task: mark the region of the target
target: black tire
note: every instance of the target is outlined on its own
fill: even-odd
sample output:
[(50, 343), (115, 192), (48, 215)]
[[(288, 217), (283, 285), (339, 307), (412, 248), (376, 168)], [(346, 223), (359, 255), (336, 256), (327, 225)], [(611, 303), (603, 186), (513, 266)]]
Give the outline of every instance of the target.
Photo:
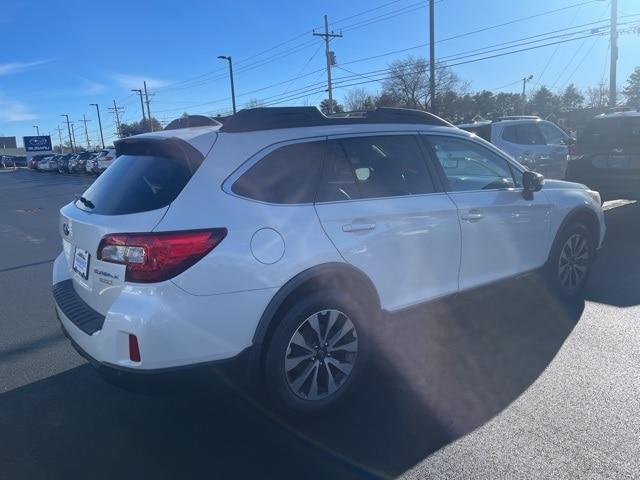
[[(334, 290), (324, 290), (297, 298), (281, 316), (267, 347), (264, 364), (267, 389), (276, 408), (285, 415), (294, 417), (314, 415), (323, 413), (335, 407), (354, 390), (355, 386), (361, 378), (366, 366), (368, 354), (367, 321), (374, 321), (371, 309), (360, 304), (345, 292)], [(353, 326), (356, 339), (357, 354), (347, 353), (348, 361), (345, 356), (345, 352), (335, 352), (331, 359), (317, 352), (312, 360), (304, 360), (310, 363), (302, 365), (304, 371), (312, 363), (321, 361), (322, 365), (318, 364), (311, 370), (308, 377), (313, 381), (317, 378), (317, 391), (327, 396), (311, 400), (303, 398), (304, 392), (295, 393), (291, 384), (291, 377), (285, 370), (285, 358), (290, 354), (289, 345), (298, 329), (302, 327), (310, 316), (332, 310), (342, 313)], [(344, 360), (353, 367), (346, 377), (335, 380), (344, 372), (335, 369), (336, 362)], [(328, 323), (323, 323), (325, 327), (324, 335), (330, 342), (340, 334), (325, 330)], [(337, 389), (329, 395), (329, 369)], [(334, 324), (337, 331), (343, 319), (338, 313)], [(321, 318), (320, 322), (328, 322), (331, 320)], [(352, 341), (350, 336), (346, 342)], [(305, 388), (304, 382), (300, 390)], [(331, 351), (327, 354), (331, 358)]]
[[(563, 228), (556, 238), (553, 248), (546, 266), (546, 274), (548, 281), (554, 290), (562, 299), (571, 300), (581, 299), (590, 274), (595, 252), (595, 242), (589, 229), (583, 223), (572, 223)], [(572, 244), (577, 244), (574, 259), (568, 262), (567, 258), (572, 251)], [(579, 247), (584, 240), (584, 247)]]

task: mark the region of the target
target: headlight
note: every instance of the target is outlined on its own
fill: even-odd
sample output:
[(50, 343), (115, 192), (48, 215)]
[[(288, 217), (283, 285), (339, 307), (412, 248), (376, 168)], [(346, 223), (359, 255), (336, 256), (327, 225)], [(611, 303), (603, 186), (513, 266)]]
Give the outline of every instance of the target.
[(600, 205), (602, 204), (601, 199), (599, 192), (588, 189), (587, 188), (586, 192), (589, 196), (596, 204)]

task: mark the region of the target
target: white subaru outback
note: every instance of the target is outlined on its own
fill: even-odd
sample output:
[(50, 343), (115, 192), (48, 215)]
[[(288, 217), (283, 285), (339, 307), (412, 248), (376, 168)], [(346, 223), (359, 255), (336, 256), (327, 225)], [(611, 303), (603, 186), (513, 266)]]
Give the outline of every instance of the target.
[(382, 312), (391, 312), (528, 272), (543, 270), (551, 286), (565, 297), (578, 296), (586, 281), (594, 255), (606, 235), (599, 194), (579, 184), (544, 180), (540, 174), (530, 172), (489, 143), (426, 112), (382, 108), (353, 117), (330, 118), (311, 107), (245, 109), (220, 124), (148, 133), (116, 142), (117, 160), (80, 198), (61, 209), (59, 226), (63, 249), (53, 267), (53, 292), (62, 329), (79, 352), (102, 370), (128, 373), (156, 373), (235, 360), (249, 365), (262, 376), (276, 404), (295, 413), (315, 413), (333, 405), (352, 389), (366, 362), (368, 335)]

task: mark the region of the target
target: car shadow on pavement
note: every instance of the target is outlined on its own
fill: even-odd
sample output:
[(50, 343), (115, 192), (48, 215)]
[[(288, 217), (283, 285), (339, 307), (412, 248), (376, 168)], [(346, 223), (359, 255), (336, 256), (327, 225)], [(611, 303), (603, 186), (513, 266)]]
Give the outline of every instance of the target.
[(640, 250), (640, 204), (630, 204), (611, 209), (605, 212), (607, 230), (604, 244), (594, 264), (589, 283), (586, 292), (586, 298), (590, 301), (622, 307), (628, 307), (640, 304)]
[(300, 434), (334, 452), (373, 474), (384, 477), (398, 475), (446, 444), (470, 432), (488, 421), (509, 405), (533, 383), (552, 360), (580, 317), (585, 303), (566, 305), (557, 301), (538, 278), (532, 277), (471, 292), (453, 301), (440, 302), (421, 310), (391, 317), (376, 335), (373, 356), (375, 360), (364, 386), (347, 405), (327, 418), (319, 418), (296, 425)]
[(309, 420), (291, 422), (269, 413), (260, 404), (246, 398), (221, 379), (177, 389), (163, 395), (139, 395), (119, 389), (103, 381), (88, 364), (0, 394), (0, 463), (5, 478), (205, 478), (378, 478), (398, 475), (435, 451), (493, 418), (530, 386), (551, 361), (580, 316), (581, 306), (570, 308), (557, 303), (534, 277), (469, 293), (459, 302), (440, 302), (422, 310), (389, 317), (373, 338), (372, 365), (361, 387), (340, 410)]

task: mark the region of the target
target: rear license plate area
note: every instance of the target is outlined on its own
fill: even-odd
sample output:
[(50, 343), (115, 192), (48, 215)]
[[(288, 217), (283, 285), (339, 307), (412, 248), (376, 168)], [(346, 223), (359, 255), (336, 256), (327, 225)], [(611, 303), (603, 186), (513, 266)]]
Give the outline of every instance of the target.
[(74, 253), (73, 264), (73, 270), (80, 275), (86, 280), (88, 279), (89, 271), (90, 255), (88, 251), (80, 248), (76, 248)]

